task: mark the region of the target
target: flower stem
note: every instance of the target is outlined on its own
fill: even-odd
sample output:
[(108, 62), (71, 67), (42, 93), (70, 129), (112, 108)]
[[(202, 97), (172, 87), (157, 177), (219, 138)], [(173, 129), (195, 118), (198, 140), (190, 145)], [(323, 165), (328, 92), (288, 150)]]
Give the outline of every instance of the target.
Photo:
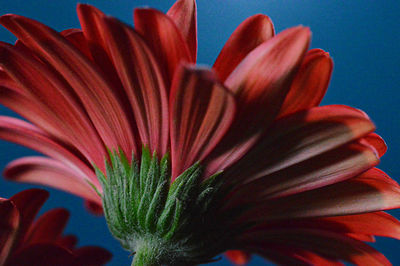
[(143, 244), (137, 247), (135, 255), (131, 265), (134, 266), (156, 266), (160, 265), (158, 261), (157, 251), (149, 245), (148, 245), (144, 243)]

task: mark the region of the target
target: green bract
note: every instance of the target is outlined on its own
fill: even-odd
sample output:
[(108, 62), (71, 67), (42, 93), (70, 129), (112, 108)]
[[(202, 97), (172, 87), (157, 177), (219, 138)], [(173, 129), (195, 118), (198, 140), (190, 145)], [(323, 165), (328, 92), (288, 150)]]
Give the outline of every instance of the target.
[(106, 171), (105, 175), (96, 167), (96, 172), (103, 188), (102, 200), (105, 216), (111, 233), (120, 241), (122, 246), (135, 254), (133, 265), (166, 265), (193, 264), (204, 263), (211, 260), (214, 256), (222, 252), (228, 237), (224, 229), (223, 220), (215, 210), (216, 203), (220, 198), (220, 173), (214, 175), (202, 182), (202, 168), (200, 164), (196, 163), (185, 171), (171, 183), (169, 155), (164, 155), (160, 161), (155, 152), (152, 156), (147, 148), (143, 148), (140, 162), (133, 158), (130, 163), (122, 152), (110, 152), (110, 162), (106, 161)]

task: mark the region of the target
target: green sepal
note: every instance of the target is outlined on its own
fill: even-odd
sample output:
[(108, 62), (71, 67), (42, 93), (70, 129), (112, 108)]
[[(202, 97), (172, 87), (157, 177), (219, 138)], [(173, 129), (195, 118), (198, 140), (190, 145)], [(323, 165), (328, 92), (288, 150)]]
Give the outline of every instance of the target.
[[(201, 163), (196, 163), (187, 169), (171, 183), (171, 176), (169, 155), (165, 154), (160, 160), (156, 152), (152, 154), (147, 147), (143, 147), (140, 162), (133, 157), (130, 162), (122, 150), (114, 151), (109, 150), (109, 158), (105, 162), (106, 173), (95, 167), (96, 174), (103, 188), (102, 200), (106, 220), (112, 234), (120, 241), (122, 246), (132, 252), (146, 250), (150, 247), (156, 252), (155, 257), (160, 264), (198, 264), (209, 260), (220, 252), (221, 243), (225, 240), (223, 224), (218, 224), (218, 214), (213, 212), (213, 205), (218, 200), (221, 189), (221, 173), (216, 174), (203, 181), (202, 168)], [(141, 261), (144, 258), (138, 255)]]

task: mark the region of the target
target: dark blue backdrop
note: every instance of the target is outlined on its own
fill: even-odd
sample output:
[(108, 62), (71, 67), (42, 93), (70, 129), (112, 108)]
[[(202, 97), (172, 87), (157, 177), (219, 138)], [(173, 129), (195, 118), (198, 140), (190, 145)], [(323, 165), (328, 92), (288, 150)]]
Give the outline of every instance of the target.
[[(323, 104), (333, 104), (340, 103), (357, 107), (367, 112), (376, 124), (378, 133), (383, 136), (390, 148), (379, 166), (399, 182), (400, 180), (400, 165), (397, 160), (400, 156), (400, 123), (399, 119), (400, 87), (400, 54), (398, 50), (400, 41), (400, 1), (396, 0), (377, 1), (367, 0), (352, 1), (288, 0), (284, 1), (270, 0), (198, 0), (199, 63), (211, 65), (223, 45), (237, 25), (246, 18), (257, 13), (264, 13), (271, 17), (278, 32), (288, 27), (300, 24), (309, 26), (313, 32), (312, 47), (317, 47), (329, 51), (335, 62), (333, 78)], [(103, 218), (91, 216), (83, 208), (80, 199), (62, 192), (51, 190), (51, 197), (44, 209), (65, 206), (73, 213), (66, 232), (79, 234), (80, 245), (97, 244), (110, 249), (115, 255), (110, 265), (130, 265), (128, 254), (120, 249), (119, 244), (109, 235)], [(23, 0), (0, 0), (0, 14), (13, 13), (23, 15), (36, 19), (58, 30), (79, 26), (75, 11), (77, 0), (37, 0), (33, 1)], [(150, 6), (166, 11), (173, 4), (173, 0), (140, 0), (135, 1), (119, 0), (88, 0), (88, 3), (93, 4), (105, 12), (131, 24), (133, 7)], [(7, 162), (22, 156), (36, 154), (32, 151), (0, 140), (0, 169), (3, 169)], [(400, 241), (379, 238), (374, 246), (381, 251), (396, 265), (400, 265)], [(21, 190), (33, 186), (10, 183), (0, 179), (0, 196), (8, 197)], [(14, 42), (15, 38), (3, 28), (0, 28), (0, 41)], [(14, 115), (16, 114), (0, 106), (0, 115)], [(250, 265), (263, 265), (262, 259), (255, 258)], [(225, 259), (213, 265), (230, 265)], [(400, 218), (400, 211), (394, 211), (393, 214)]]

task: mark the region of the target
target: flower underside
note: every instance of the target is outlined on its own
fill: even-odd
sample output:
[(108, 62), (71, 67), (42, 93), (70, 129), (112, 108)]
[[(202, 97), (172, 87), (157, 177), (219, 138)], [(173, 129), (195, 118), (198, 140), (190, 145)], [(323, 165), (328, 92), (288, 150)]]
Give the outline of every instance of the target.
[(230, 234), (225, 230), (223, 221), (226, 217), (221, 217), (215, 209), (216, 203), (221, 197), (220, 189), (221, 185), (221, 173), (217, 173), (206, 180), (202, 181), (202, 167), (198, 162), (185, 171), (171, 183), (170, 161), (168, 154), (164, 155), (160, 161), (156, 153), (151, 154), (148, 148), (143, 148), (140, 162), (133, 158), (130, 163), (122, 151), (110, 153), (110, 163), (106, 161), (106, 173), (104, 174), (97, 168), (96, 173), (103, 187), (102, 199), (105, 216), (110, 230), (125, 249), (135, 253), (133, 265), (179, 265), (196, 264), (209, 262), (215, 256), (223, 251)]

